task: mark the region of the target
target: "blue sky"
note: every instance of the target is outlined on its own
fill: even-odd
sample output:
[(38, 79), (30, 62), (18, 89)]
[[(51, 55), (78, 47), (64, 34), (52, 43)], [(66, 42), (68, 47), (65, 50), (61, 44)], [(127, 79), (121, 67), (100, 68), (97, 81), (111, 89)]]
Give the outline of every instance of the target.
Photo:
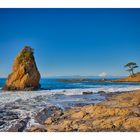
[(135, 61), (140, 66), (140, 9), (0, 9), (0, 77), (5, 77), (11, 72), (13, 60), (20, 50), (26, 45), (28, 45), (35, 49), (35, 57), (37, 65), (42, 77), (52, 76), (75, 75), (98, 75), (103, 72), (105, 72), (109, 75), (115, 75), (119, 76), (123, 75), (127, 75), (127, 73), (123, 67), (123, 65), (130, 61)]

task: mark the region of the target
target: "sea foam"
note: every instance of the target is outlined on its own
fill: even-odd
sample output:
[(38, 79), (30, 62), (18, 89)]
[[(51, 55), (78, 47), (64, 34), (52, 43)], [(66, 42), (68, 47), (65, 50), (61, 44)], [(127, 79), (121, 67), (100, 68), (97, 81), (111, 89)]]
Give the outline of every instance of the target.
[[(15, 113), (19, 114), (19, 120), (24, 119), (28, 116), (30, 119), (27, 126), (30, 127), (31, 125), (38, 124), (38, 123), (35, 116), (41, 110), (45, 108), (49, 108), (53, 106), (59, 107), (63, 109), (70, 108), (74, 106), (76, 106), (80, 104), (92, 104), (100, 102), (106, 99), (105, 98), (105, 97), (99, 94), (99, 91), (103, 91), (107, 94), (111, 92), (131, 91), (134, 90), (140, 89), (140, 86), (136, 85), (131, 86), (129, 85), (125, 86), (121, 85), (113, 85), (111, 86), (97, 86), (93, 88), (88, 88), (68, 89), (49, 90), (31, 91), (27, 91), (23, 92), (23, 91), (12, 92), (10, 91), (6, 92), (0, 91), (0, 109), (8, 112), (9, 111), (15, 112)], [(11, 126), (10, 124), (14, 125), (14, 124), (18, 123), (18, 120), (12, 122), (7, 120), (5, 125), (0, 131), (4, 131), (8, 130)], [(83, 92), (93, 92), (93, 94), (87, 95), (83, 95)], [(2, 116), (5, 117), (7, 116)]]
[[(2, 92), (1, 90), (0, 95), (0, 104), (6, 103), (13, 102), (20, 99), (21, 100), (27, 100), (40, 96), (45, 96), (45, 98), (49, 97), (53, 95), (68, 95), (66, 96), (75, 95), (82, 95), (84, 91), (85, 92), (90, 92), (97, 93), (101, 91), (103, 91), (107, 93), (105, 94), (112, 92), (116, 92), (129, 91), (136, 90), (140, 89), (140, 86), (134, 86), (130, 85), (132, 86), (126, 85), (128, 86), (124, 85), (126, 86), (102, 86), (94, 88), (86, 88), (70, 89), (65, 89), (49, 90), (32, 91), (20, 91), (12, 92), (13, 91)], [(52, 98), (53, 100), (53, 97)]]

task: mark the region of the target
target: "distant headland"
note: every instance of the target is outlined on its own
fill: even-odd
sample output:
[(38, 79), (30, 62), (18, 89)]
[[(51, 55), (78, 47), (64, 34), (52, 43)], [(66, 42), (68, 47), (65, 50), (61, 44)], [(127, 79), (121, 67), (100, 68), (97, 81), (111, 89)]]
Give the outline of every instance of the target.
[(140, 82), (140, 72), (137, 73), (133, 75), (128, 76), (128, 77), (116, 79), (117, 80), (112, 80), (104, 78), (102, 79), (96, 79), (98, 80), (94, 79), (83, 78), (75, 79), (58, 79), (58, 81), (63, 82)]

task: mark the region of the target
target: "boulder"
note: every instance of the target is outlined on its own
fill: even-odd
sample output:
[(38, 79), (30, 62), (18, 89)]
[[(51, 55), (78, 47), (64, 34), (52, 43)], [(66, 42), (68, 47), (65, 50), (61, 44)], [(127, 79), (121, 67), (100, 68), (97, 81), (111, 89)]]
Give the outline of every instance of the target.
[(80, 112), (77, 112), (73, 114), (72, 115), (71, 117), (75, 119), (80, 119), (84, 117), (85, 115), (86, 114), (82, 111), (78, 111)]
[(92, 91), (85, 91), (81, 93), (84, 95), (90, 94), (94, 94), (93, 93)]
[(14, 61), (13, 65), (12, 72), (8, 77), (6, 82), (4, 86), (3, 85), (3, 90), (6, 91), (15, 90), (13, 91), (20, 90), (26, 91), (29, 90), (35, 90), (39, 88), (40, 86), (39, 82), (40, 80), (40, 74), (37, 68), (35, 60), (34, 55), (33, 49), (28, 46), (25, 46), (17, 56)]
[(106, 92), (104, 91), (99, 91), (96, 93), (102, 94), (106, 94)]

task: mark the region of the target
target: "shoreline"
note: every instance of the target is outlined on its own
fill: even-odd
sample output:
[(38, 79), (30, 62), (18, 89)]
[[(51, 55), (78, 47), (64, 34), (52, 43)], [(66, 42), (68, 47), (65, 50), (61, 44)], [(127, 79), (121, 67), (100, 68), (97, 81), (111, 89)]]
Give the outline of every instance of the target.
[[(72, 90), (72, 89), (51, 90), (43, 90), (36, 93), (34, 93), (35, 91), (31, 92), (31, 94), (25, 91), (17, 93), (13, 92), (11, 93), (9, 92), (3, 93), (3, 96), (7, 98), (1, 98), (2, 100), (4, 99), (5, 101), (8, 100), (8, 102), (4, 104), (4, 101), (1, 102), (3, 106), (0, 111), (3, 112), (1, 115), (5, 112), (7, 112), (3, 117), (3, 118), (7, 118), (7, 122), (10, 121), (15, 121), (15, 123), (12, 123), (12, 126), (6, 126), (9, 128), (5, 128), (0, 130), (1, 132), (5, 131), (12, 132), (22, 132), (35, 131), (40, 132), (45, 131), (53, 131), (57, 132), (62, 131), (67, 132), (68, 131), (78, 131), (82, 132), (84, 131), (88, 132), (88, 131), (92, 132), (99, 131), (109, 131), (108, 129), (106, 130), (98, 130), (99, 128), (95, 130), (88, 129), (81, 130), (80, 128), (76, 129), (68, 130), (65, 127), (63, 130), (59, 129), (55, 131), (55, 129), (49, 129), (52, 125), (57, 124), (61, 121), (63, 123), (59, 125), (64, 125), (65, 121), (67, 121), (71, 120), (70, 115), (69, 113), (68, 119), (64, 120), (66, 119), (59, 120), (60, 117), (65, 118), (65, 116), (63, 116), (66, 112), (70, 112), (74, 109), (77, 113), (77, 109), (82, 111), (91, 106), (94, 108), (95, 107), (99, 105), (99, 107), (102, 103), (107, 102), (116, 96), (118, 96), (124, 94), (128, 94), (128, 95), (132, 93), (139, 92), (139, 96), (140, 95), (140, 89), (134, 89), (130, 91), (120, 91), (110, 92), (106, 91), (106, 92), (101, 90), (99, 91), (94, 93), (91, 89), (87, 88), (88, 89), (76, 89)], [(62, 102), (60, 102), (61, 106), (58, 106), (54, 104), (49, 107), (45, 106), (49, 103), (47, 100), (44, 100), (47, 94), (48, 95), (58, 95), (70, 95), (70, 98), (74, 98), (75, 93), (79, 94), (76, 94), (76, 98), (81, 98), (82, 94), (82, 98), (86, 100), (86, 99), (90, 98), (95, 95), (101, 96), (101, 98), (96, 102), (97, 98), (90, 100), (94, 102), (92, 103), (85, 103), (87, 102), (81, 103), (75, 102), (69, 106)], [(40, 101), (46, 102), (46, 104), (43, 103), (44, 108), (43, 106), (42, 110), (34, 110), (34, 107), (32, 109), (32, 106), (34, 106), (38, 107), (38, 104), (41, 108), (40, 103)], [(80, 119), (78, 123), (78, 127), (81, 127), (79, 122), (85, 122), (81, 125), (87, 125), (88, 120), (84, 120)], [(50, 126), (48, 126), (48, 123), (46, 120), (50, 119), (50, 116), (53, 124), (50, 124), (50, 121), (49, 124)], [(5, 121), (0, 121), (0, 126), (2, 126)], [(28, 103), (31, 109), (28, 113), (29, 108), (28, 107)], [(73, 127), (73, 124), (70, 124), (69, 127)], [(77, 119), (73, 119), (72, 121), (78, 121)], [(59, 100), (58, 96), (56, 96), (56, 101), (57, 99)], [(112, 108), (112, 105), (110, 105), (109, 108)], [(96, 109), (100, 111), (100, 108)], [(13, 116), (9, 116), (9, 112), (11, 115)], [(86, 114), (90, 114), (88, 113), (84, 112)], [(116, 130), (112, 129), (114, 130), (112, 131), (118, 131)], [(137, 97), (140, 100), (138, 95)], [(31, 113), (29, 116), (29, 112)], [(59, 127), (61, 128), (61, 126), (57, 126)], [(52, 96), (49, 97), (52, 98)], [(25, 94), (22, 93), (27, 93)], [(32, 103), (33, 100), (33, 105)], [(15, 110), (16, 112), (13, 111)], [(22, 120), (21, 122), (19, 121)], [(46, 126), (47, 123), (47, 128)], [(61, 94), (60, 93), (61, 90)]]
[(28, 131), (35, 132), (76, 132), (74, 131), (83, 132), (105, 132), (109, 131), (114, 132), (140, 132), (140, 90), (136, 90), (134, 91), (124, 92), (117, 95), (112, 95), (104, 101), (101, 102), (94, 105), (93, 104), (87, 105), (85, 105), (81, 107), (75, 107), (71, 109), (62, 112), (62, 109), (61, 111), (57, 111), (44, 121), (44, 123), (43, 127), (32, 126), (30, 130)]

